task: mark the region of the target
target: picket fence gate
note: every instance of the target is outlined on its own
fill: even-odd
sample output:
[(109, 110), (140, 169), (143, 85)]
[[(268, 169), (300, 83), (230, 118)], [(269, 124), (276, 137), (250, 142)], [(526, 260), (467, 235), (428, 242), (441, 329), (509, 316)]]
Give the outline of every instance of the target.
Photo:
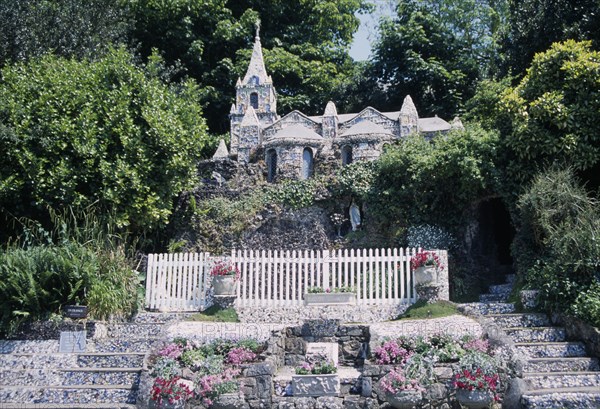
[(225, 261), (235, 264), (241, 273), (238, 283), (236, 304), (241, 307), (264, 306), (294, 306), (303, 304), (303, 295), (313, 287), (332, 290), (351, 287), (356, 294), (357, 304), (378, 304), (413, 303), (417, 299), (410, 263), (411, 257), (418, 249), (389, 249), (349, 249), (339, 250), (273, 251), (233, 250), (230, 256), (213, 257), (206, 253), (150, 254), (148, 258), (146, 289), (146, 308), (154, 310), (179, 311), (191, 311), (206, 308), (209, 302), (210, 270), (216, 262)]

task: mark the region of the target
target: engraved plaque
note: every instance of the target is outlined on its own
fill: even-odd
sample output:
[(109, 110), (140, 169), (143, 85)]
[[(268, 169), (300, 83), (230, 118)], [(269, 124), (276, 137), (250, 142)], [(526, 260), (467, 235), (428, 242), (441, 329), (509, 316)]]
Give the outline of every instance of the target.
[(85, 352), (86, 346), (86, 335), (87, 331), (61, 331), (60, 335), (59, 352), (62, 353), (78, 353)]

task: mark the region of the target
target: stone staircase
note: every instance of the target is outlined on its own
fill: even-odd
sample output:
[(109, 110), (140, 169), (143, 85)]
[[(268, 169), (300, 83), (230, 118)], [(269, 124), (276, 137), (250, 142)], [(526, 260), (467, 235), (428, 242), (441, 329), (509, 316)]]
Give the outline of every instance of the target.
[(147, 352), (151, 349), (154, 343), (160, 341), (164, 323), (161, 319), (149, 319), (145, 313), (132, 323), (96, 324), (94, 337), (87, 337), (85, 352), (75, 353), (59, 353), (59, 339), (45, 340), (0, 340), (0, 407), (8, 408), (136, 408), (140, 378)]
[(488, 294), (481, 294), (479, 303), (466, 304), (464, 309), (478, 312), (495, 322), (513, 341), (516, 349), (524, 358), (523, 376), (527, 389), (521, 397), (521, 406), (526, 409), (563, 409), (600, 408), (600, 365), (598, 359), (587, 356), (584, 343), (568, 340), (565, 329), (561, 327), (552, 326), (549, 318), (546, 314), (534, 313), (515, 313), (514, 305), (507, 302), (514, 282), (514, 276), (510, 275), (505, 284), (491, 286)]

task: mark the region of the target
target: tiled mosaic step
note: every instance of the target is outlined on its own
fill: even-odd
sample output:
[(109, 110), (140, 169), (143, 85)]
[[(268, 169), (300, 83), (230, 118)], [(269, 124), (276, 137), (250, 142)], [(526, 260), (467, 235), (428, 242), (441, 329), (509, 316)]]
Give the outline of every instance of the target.
[(550, 391), (545, 389), (539, 390), (531, 390), (526, 392), (521, 399), (524, 409), (596, 409), (600, 408), (600, 389), (597, 387), (590, 387), (588, 388), (554, 388)]
[(50, 354), (59, 352), (59, 340), (0, 340), (0, 354), (23, 354), (27, 353), (40, 354), (50, 353)]
[(505, 328), (516, 327), (542, 327), (551, 325), (548, 315), (540, 313), (518, 313), (516, 314), (491, 314), (487, 316), (492, 319), (500, 326)]
[(553, 372), (586, 371), (600, 371), (600, 366), (597, 358), (583, 357), (562, 357), (558, 358), (530, 358), (523, 368), (523, 372)]
[(5, 368), (5, 369), (0, 370), (0, 386), (29, 386), (52, 385), (61, 385), (59, 372), (55, 370), (40, 369), (24, 370), (17, 370)]
[(134, 338), (157, 337), (163, 329), (164, 323), (120, 323), (118, 324), (111, 324), (108, 328), (108, 336), (115, 338), (125, 337)]
[(54, 354), (0, 354), (0, 368), (12, 368), (13, 370), (28, 369), (64, 368), (87, 367), (107, 368), (120, 367), (142, 367), (145, 353), (94, 353), (74, 354), (56, 353)]
[(148, 312), (138, 313), (132, 322), (139, 323), (167, 323), (184, 320), (189, 317), (196, 313), (191, 312), (187, 313), (160, 313)]
[(139, 385), (141, 368), (106, 368), (104, 369), (87, 369), (63, 370), (60, 376), (60, 380), (61, 384), (66, 386), (93, 385), (128, 385), (135, 388)]
[(571, 372), (557, 372), (555, 373), (530, 373), (524, 374), (524, 379), (531, 389), (552, 389), (558, 387), (597, 387), (600, 393), (600, 372), (579, 372), (575, 373)]
[(156, 341), (160, 341), (160, 338), (147, 337), (149, 338), (138, 339), (120, 338), (110, 338), (88, 341), (88, 352), (103, 352), (107, 353), (122, 352), (122, 353), (129, 352), (145, 352), (151, 349)]
[(513, 303), (480, 303), (468, 303), (460, 305), (466, 310), (477, 312), (483, 315), (496, 314), (507, 314), (515, 312), (515, 307)]
[(119, 403), (87, 403), (85, 404), (79, 403), (75, 408), (73, 404), (45, 403), (38, 404), (34, 403), (2, 403), (2, 409), (75, 409), (73, 408), (80, 409), (136, 409), (137, 405), (133, 404)]
[(553, 357), (585, 357), (586, 353), (584, 345), (580, 342), (545, 342), (541, 343), (515, 343), (516, 348), (527, 356), (532, 358)]
[(479, 301), (482, 302), (488, 302), (503, 303), (508, 301), (509, 295), (510, 294), (499, 294), (489, 293), (487, 294), (481, 294), (479, 297)]
[(514, 342), (564, 342), (566, 339), (566, 333), (564, 328), (554, 327), (533, 327), (525, 328), (519, 327), (521, 328), (504, 328), (504, 332), (512, 338)]
[(506, 283), (508, 284), (491, 285), (489, 288), (489, 293), (494, 294), (510, 295), (512, 291), (513, 285), (512, 283)]
[[(105, 385), (101, 386), (80, 386), (76, 388), (70, 387), (47, 386), (31, 387), (0, 387), (0, 402), (4, 403), (49, 403), (72, 404), (103, 403), (122, 404), (120, 403), (134, 404), (136, 403), (138, 391), (130, 389), (128, 385)], [(72, 408), (78, 407), (71, 405)]]

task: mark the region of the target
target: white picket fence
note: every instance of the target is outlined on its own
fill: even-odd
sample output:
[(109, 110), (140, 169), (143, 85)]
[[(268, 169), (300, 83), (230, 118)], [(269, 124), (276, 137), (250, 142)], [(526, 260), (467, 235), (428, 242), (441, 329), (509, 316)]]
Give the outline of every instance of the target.
[(271, 251), (233, 250), (230, 257), (212, 257), (206, 253), (149, 254), (148, 259), (146, 290), (146, 308), (154, 310), (181, 311), (199, 310), (207, 306), (207, 297), (210, 281), (209, 273), (214, 263), (225, 259), (237, 266), (241, 274), (237, 292), (237, 306), (284, 306), (303, 305), (303, 296), (311, 286), (334, 290), (341, 287), (352, 287), (359, 304), (375, 304), (410, 303), (416, 301), (413, 274), (410, 268), (410, 259), (417, 249), (390, 249), (349, 249), (334, 251), (323, 250), (297, 251)]

